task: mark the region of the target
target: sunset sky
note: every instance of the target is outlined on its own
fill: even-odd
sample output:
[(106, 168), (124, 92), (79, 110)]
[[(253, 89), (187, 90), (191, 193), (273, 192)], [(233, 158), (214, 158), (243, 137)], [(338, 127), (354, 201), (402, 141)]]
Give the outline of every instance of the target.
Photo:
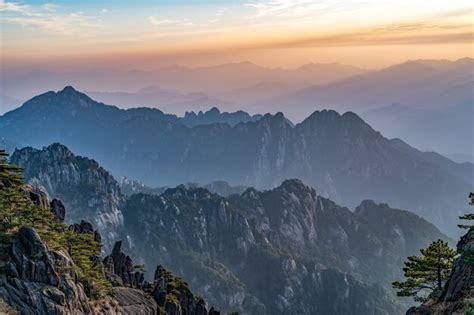
[(91, 1), (0, 1), (1, 45), (1, 66), (33, 65), (111, 67), (147, 68), (173, 64), (193, 65), (206, 65), (247, 60), (266, 66), (292, 67), (311, 62), (336, 62), (370, 68), (376, 68), (410, 59), (444, 58), (453, 59), (473, 56), (473, 6), (469, 0), (444, 1), (432, 0), (360, 0), (349, 1), (267, 0), (221, 1), (213, 0), (181, 1), (125, 1), (121, 0)]

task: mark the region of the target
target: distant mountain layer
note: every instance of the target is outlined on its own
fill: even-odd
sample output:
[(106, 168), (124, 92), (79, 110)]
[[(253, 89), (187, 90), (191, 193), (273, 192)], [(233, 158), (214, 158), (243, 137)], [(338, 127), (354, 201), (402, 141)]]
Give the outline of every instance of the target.
[[(0, 134), (8, 140), (38, 147), (60, 141), (80, 154), (96, 159), (117, 177), (125, 176), (138, 179), (153, 187), (172, 186), (182, 183), (206, 183), (223, 179), (231, 184), (271, 189), (287, 178), (300, 178), (317, 189), (322, 194), (345, 205), (354, 206), (366, 198), (387, 202), (397, 207), (411, 209), (450, 233), (456, 231), (456, 218), (466, 207), (461, 201), (473, 187), (472, 164), (460, 165), (440, 156), (421, 152), (400, 141), (386, 139), (353, 113), (339, 114), (333, 111), (317, 111), (294, 127), (281, 113), (260, 118), (243, 113), (240, 123), (235, 125), (216, 123), (188, 127), (179, 118), (151, 109), (122, 110), (96, 102), (69, 87), (57, 93), (49, 92), (34, 98), (19, 108), (0, 117)], [(216, 114), (216, 120), (228, 121), (225, 115), (212, 111), (202, 115), (201, 121)]]
[(148, 87), (135, 92), (87, 92), (88, 95), (101, 102), (108, 104), (113, 104), (123, 108), (131, 108), (139, 106), (145, 106), (155, 108), (172, 113), (181, 115), (187, 111), (193, 111), (197, 109), (206, 109), (218, 106), (221, 108), (227, 108), (231, 107), (228, 102), (212, 98), (203, 93), (182, 93), (177, 91), (161, 89), (157, 87)]
[(474, 137), (472, 120), (474, 120), (474, 60), (469, 57), (455, 61), (443, 60), (439, 61), (421, 60), (410, 61), (379, 70), (365, 73), (327, 84), (320, 84), (307, 87), (255, 103), (250, 107), (258, 111), (282, 111), (292, 119), (297, 120), (303, 119), (317, 109), (331, 108), (343, 111), (350, 110), (358, 113), (373, 126), (389, 136), (402, 138), (423, 149), (430, 149), (445, 153), (458, 153), (471, 154), (474, 150)]
[[(67, 84), (77, 86), (86, 91), (121, 91), (129, 98), (134, 98), (138, 102), (143, 95), (154, 93), (159, 97), (153, 105), (158, 106), (174, 103), (180, 103), (184, 100), (189, 101), (190, 92), (196, 92), (209, 96), (212, 100), (214, 95), (251, 87), (266, 82), (281, 82), (289, 86), (301, 87), (313, 84), (327, 83), (364, 72), (364, 70), (356, 67), (337, 64), (309, 64), (293, 69), (267, 68), (248, 62), (241, 62), (194, 68), (179, 66), (174, 66), (145, 71), (135, 70), (98, 69), (79, 71), (57, 71), (46, 69), (25, 70), (24, 68), (17, 69), (13, 68), (3, 69), (2, 88), (3, 99), (12, 98), (24, 100), (31, 96), (46, 90), (58, 89)], [(137, 102), (135, 106), (148, 105)], [(144, 88), (156, 85), (160, 88)], [(11, 109), (15, 107), (5, 107), (4, 110)], [(103, 97), (109, 97), (105, 93)], [(233, 99), (229, 97), (225, 101)]]
[[(134, 194), (142, 193), (146, 194), (155, 195), (159, 195), (161, 194), (171, 187), (166, 186), (154, 188), (147, 186), (141, 182), (136, 180), (131, 180), (125, 177), (121, 179), (120, 185), (121, 189), (124, 194), (129, 197)], [(211, 192), (219, 195), (225, 197), (229, 196), (233, 194), (239, 194), (245, 191), (249, 187), (241, 186), (232, 186), (228, 183), (224, 181), (214, 181), (205, 185), (201, 185), (198, 183), (188, 183), (184, 186), (190, 188), (195, 188), (200, 187), (204, 188)]]
[[(139, 264), (144, 263), (147, 267), (160, 264), (188, 280), (192, 289), (212, 304), (226, 310), (239, 311), (244, 314), (371, 314), (400, 314), (406, 305), (395, 298), (389, 288), (391, 281), (400, 278), (404, 257), (414, 254), (433, 239), (448, 239), (431, 224), (412, 213), (367, 200), (351, 211), (319, 195), (316, 191), (297, 180), (286, 180), (275, 189), (264, 191), (249, 188), (239, 194), (233, 194), (226, 198), (197, 187), (180, 185), (157, 195), (137, 193), (118, 204), (118, 211), (123, 218), (123, 225), (116, 227), (116, 239), (123, 239), (126, 251), (134, 256)], [(25, 177), (30, 182), (48, 187), (51, 197), (61, 197), (69, 207), (65, 217), (70, 220), (85, 215), (95, 221), (96, 217), (115, 215), (116, 209), (102, 207), (103, 200), (113, 200), (122, 195), (117, 182), (93, 160), (76, 156), (63, 145), (55, 144), (40, 151), (29, 148), (16, 152), (12, 158), (25, 168)], [(85, 208), (86, 203), (99, 210), (92, 212)], [(124, 261), (117, 252), (113, 261)], [(113, 242), (108, 235), (102, 236)], [(148, 278), (153, 277), (149, 269)], [(226, 186), (221, 183), (212, 185)]]

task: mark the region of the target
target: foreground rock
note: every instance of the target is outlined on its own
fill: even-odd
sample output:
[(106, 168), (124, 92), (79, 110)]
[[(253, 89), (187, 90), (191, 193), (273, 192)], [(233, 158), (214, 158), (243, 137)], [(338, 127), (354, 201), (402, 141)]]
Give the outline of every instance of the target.
[[(76, 281), (77, 277), (73, 267), (74, 263), (69, 255), (65, 251), (55, 252), (50, 252), (34, 229), (29, 227), (23, 227), (18, 231), (18, 236), (11, 245), (3, 245), (1, 264), (0, 283), (0, 297), (8, 304), (22, 314), (69, 314), (73, 313), (92, 314), (92, 310), (83, 285)], [(56, 270), (59, 264), (69, 272), (60, 273)]]
[[(119, 305), (125, 309), (132, 309), (137, 307), (133, 305), (125, 307), (129, 301), (138, 297), (136, 292), (149, 293), (146, 297), (154, 302), (147, 304), (146, 301), (140, 301), (148, 307), (154, 303), (158, 305), (158, 309), (163, 311), (167, 314), (217, 315), (221, 313), (213, 308), (209, 308), (206, 302), (201, 298), (194, 295), (189, 288), (188, 284), (161, 266), (157, 267), (155, 272), (154, 281), (150, 282), (144, 280), (144, 275), (134, 264), (132, 259), (121, 251), (121, 242), (116, 242), (113, 249), (112, 254), (104, 258), (104, 265), (107, 277), (113, 285), (119, 288), (120, 294), (115, 297), (119, 300)], [(137, 288), (131, 292), (124, 292), (124, 288), (120, 286), (125, 286), (128, 288)], [(129, 297), (133, 293), (135, 297)]]
[(461, 238), (458, 244), (457, 248), (461, 256), (457, 258), (452, 270), (450, 278), (445, 285), (442, 293), (438, 299), (428, 301), (421, 306), (410, 308), (406, 315), (455, 315), (474, 314), (474, 231), (472, 229)]
[[(143, 273), (137, 271), (132, 259), (121, 252), (121, 242), (116, 243), (112, 254), (106, 257), (102, 263), (99, 258), (93, 260), (106, 274), (113, 287), (113, 291), (99, 298), (92, 296), (90, 288), (81, 282), (77, 266), (67, 250), (51, 251), (34, 228), (23, 226), (9, 239), (0, 243), (0, 314), (47, 315), (85, 314), (124, 315), (130, 314), (161, 315), (215, 315), (219, 314), (202, 299), (194, 296), (185, 282), (159, 266), (153, 283), (145, 281)], [(65, 208), (59, 200), (49, 203), (45, 194), (31, 189), (28, 185), (23, 191), (29, 194), (33, 202), (43, 210), (53, 212), (55, 220), (60, 221), (64, 218)], [(100, 243), (101, 237), (89, 222), (81, 221), (81, 223), (68, 226), (70, 230), (78, 234), (83, 233), (92, 234), (95, 241)]]
[[(121, 208), (125, 198), (120, 191), (119, 185), (111, 175), (93, 160), (75, 155), (64, 146), (59, 144), (54, 144), (42, 150), (37, 150), (33, 148), (26, 148), (16, 151), (11, 158), (11, 162), (20, 166), (24, 169), (24, 176), (31, 185), (29, 190), (32, 197), (37, 197), (37, 191), (32, 186), (41, 187), (51, 197), (60, 199), (65, 205), (59, 204), (53, 200), (53, 208), (57, 216), (70, 224), (84, 220), (92, 223), (103, 237), (103, 244), (106, 251), (110, 249), (117, 237), (117, 232), (123, 224)], [(75, 210), (67, 213), (60, 206)], [(36, 203), (42, 200), (38, 195)], [(43, 207), (49, 207), (46, 203)]]

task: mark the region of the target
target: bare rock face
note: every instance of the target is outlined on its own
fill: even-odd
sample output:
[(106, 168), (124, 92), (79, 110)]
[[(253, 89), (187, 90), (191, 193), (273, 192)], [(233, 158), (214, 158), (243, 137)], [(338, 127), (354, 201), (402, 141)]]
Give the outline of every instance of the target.
[(145, 283), (144, 278), (144, 274), (138, 271), (135, 271), (135, 268), (132, 259), (128, 256), (121, 252), (122, 241), (117, 241), (114, 246), (111, 255), (105, 257), (103, 261), (107, 276), (114, 286), (123, 286), (141, 289), (144, 287)]
[[(124, 227), (134, 243), (129, 250), (149, 265), (154, 262), (168, 267), (172, 272), (188, 280), (193, 290), (221, 309), (246, 314), (377, 314), (401, 314), (408, 306), (398, 302), (382, 284), (388, 284), (398, 278), (406, 256), (412, 255), (436, 238), (447, 238), (431, 224), (412, 213), (369, 201), (364, 202), (353, 212), (320, 195), (316, 191), (299, 180), (287, 180), (273, 190), (261, 191), (251, 188), (239, 195), (232, 195), (226, 198), (212, 193), (202, 188), (180, 186), (167, 190), (160, 195), (136, 194), (129, 198), (124, 209)], [(165, 290), (158, 286), (159, 300)]]
[[(11, 162), (24, 168), (24, 177), (31, 185), (42, 188), (50, 197), (61, 199), (64, 204), (69, 211), (63, 215), (65, 222), (70, 223), (79, 222), (84, 219), (93, 224), (103, 237), (104, 249), (109, 250), (117, 236), (117, 232), (123, 224), (121, 209), (125, 199), (116, 180), (95, 161), (75, 155), (67, 148), (60, 144), (53, 144), (41, 150), (28, 147), (15, 151), (11, 158)], [(35, 200), (35, 191), (31, 190), (32, 199)], [(61, 211), (56, 206), (52, 211)], [(50, 204), (42, 204), (46, 209)]]
[(36, 186), (26, 184), (21, 187), (21, 192), (22, 192), (28, 196), (33, 202), (36, 205), (42, 209), (49, 209), (48, 197), (47, 193), (43, 190)]
[(83, 286), (76, 281), (77, 277), (73, 268), (68, 268), (70, 272), (59, 274), (54, 267), (59, 263), (63, 266), (75, 266), (72, 260), (66, 252), (50, 252), (34, 229), (29, 227), (21, 227), (18, 233), (18, 237), (11, 245), (4, 247), (0, 277), (0, 297), (8, 304), (22, 314), (93, 314)]
[[(104, 258), (103, 262), (107, 277), (115, 288), (117, 293), (115, 297), (123, 311), (137, 312), (137, 304), (143, 304), (146, 310), (146, 314), (156, 314), (149, 310), (152, 305), (157, 305), (154, 310), (160, 314), (157, 310), (164, 310), (166, 314), (173, 315), (219, 315), (220, 312), (211, 307), (210, 310), (205, 300), (200, 297), (195, 296), (191, 291), (187, 283), (180, 278), (176, 277), (162, 266), (158, 266), (155, 272), (154, 282), (149, 282), (144, 280), (144, 274), (139, 271), (135, 271), (135, 267), (132, 259), (121, 251), (122, 242), (120, 241), (115, 243), (112, 253)], [(148, 301), (152, 298), (152, 302)]]
[(99, 243), (101, 243), (102, 238), (100, 232), (94, 229), (91, 223), (83, 220), (82, 219), (80, 224), (75, 223), (75, 224), (70, 225), (70, 229), (77, 233), (81, 233), (92, 234), (94, 235), (94, 240)]
[[(114, 294), (99, 301), (90, 300), (88, 289), (82, 285), (76, 272), (77, 267), (67, 251), (50, 251), (34, 228), (24, 226), (20, 228), (16, 236), (10, 244), (0, 244), (0, 314), (4, 309), (13, 314), (18, 313), (24, 315), (36, 314), (41, 315), (59, 315), (80, 314), (127, 315), (141, 314), (148, 315), (219, 315), (212, 307), (209, 311), (206, 302), (201, 298), (194, 296), (184, 281), (174, 276), (160, 266), (157, 272), (157, 277), (153, 283), (145, 281), (143, 273), (136, 271), (131, 258), (121, 252), (121, 242), (117, 242), (112, 253), (104, 259), (104, 269), (114, 288)], [(77, 233), (96, 233), (89, 222), (83, 221), (70, 227)], [(176, 283), (183, 284), (176, 287)]]
[(156, 315), (160, 314), (158, 306), (154, 299), (153, 299), (147, 294), (142, 290), (130, 288), (122, 287), (118, 287), (114, 289), (115, 295), (114, 297), (117, 302), (117, 306), (116, 309), (118, 314), (131, 314)]
[(474, 311), (474, 307), (473, 303), (474, 297), (474, 230), (471, 230), (462, 237), (458, 243), (457, 247), (458, 251), (461, 255), (457, 259), (453, 267), (450, 278), (445, 285), (441, 296), (436, 300), (430, 300), (420, 306), (408, 309), (407, 315), (442, 315), (447, 314), (452, 315), (472, 314), (467, 311)]
[(212, 308), (209, 310), (207, 303), (200, 297), (195, 297), (188, 287), (188, 284), (181, 279), (173, 275), (162, 266), (158, 266), (155, 272), (154, 288), (152, 294), (159, 305), (163, 307), (168, 314), (173, 315), (189, 314), (202, 315), (217, 315), (221, 313)]
[(53, 212), (55, 220), (62, 222), (63, 222), (65, 218), (66, 210), (64, 205), (61, 200), (55, 199), (53, 199), (50, 204), (51, 211)]

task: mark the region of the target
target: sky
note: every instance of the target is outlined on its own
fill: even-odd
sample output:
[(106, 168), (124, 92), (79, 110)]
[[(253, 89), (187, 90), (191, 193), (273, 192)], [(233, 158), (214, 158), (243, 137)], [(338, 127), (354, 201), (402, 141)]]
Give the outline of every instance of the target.
[(455, 59), (473, 56), (474, 7), (469, 0), (355, 0), (351, 1), (339, 0), (314, 1), (304, 0), (217, 0), (131, 1), (117, 0), (93, 1), (89, 0), (77, 1), (10, 1), (0, 0), (0, 67), (16, 66), (31, 67), (43, 65), (60, 68), (71, 67), (115, 67), (145, 69), (175, 64), (198, 66), (248, 60), (268, 67), (293, 67), (312, 62), (349, 64), (367, 68), (378, 68), (410, 59)]

